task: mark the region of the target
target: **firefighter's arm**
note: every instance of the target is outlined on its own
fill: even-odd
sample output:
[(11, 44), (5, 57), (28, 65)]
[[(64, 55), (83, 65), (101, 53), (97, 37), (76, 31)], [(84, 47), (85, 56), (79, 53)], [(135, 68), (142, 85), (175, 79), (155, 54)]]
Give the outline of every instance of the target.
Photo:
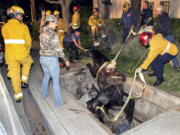
[(31, 49), (32, 43), (32, 41), (30, 33), (28, 28), (25, 24), (25, 46), (26, 46), (30, 49)]
[(78, 41), (74, 39), (72, 39), (72, 40), (76, 47), (77, 47), (82, 50), (84, 50), (84, 49), (79, 43), (80, 41), (78, 39)]
[(94, 20), (95, 19), (91, 16), (88, 21), (88, 23), (90, 27), (95, 26)]
[(150, 51), (146, 59), (142, 65), (139, 67), (145, 70), (147, 70), (147, 69), (149, 66), (158, 55), (160, 55), (159, 49), (160, 51), (160, 49), (156, 47), (157, 48), (153, 48), (151, 49), (150, 47)]

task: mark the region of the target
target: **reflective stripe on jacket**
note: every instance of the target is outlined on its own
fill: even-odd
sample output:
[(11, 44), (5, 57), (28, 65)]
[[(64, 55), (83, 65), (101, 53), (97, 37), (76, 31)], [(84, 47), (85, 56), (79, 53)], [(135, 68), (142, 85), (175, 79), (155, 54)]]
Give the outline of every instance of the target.
[(72, 16), (72, 27), (80, 27), (80, 15), (78, 11), (75, 11), (73, 15)]
[(23, 23), (19, 21), (16, 19), (10, 19), (2, 28), (2, 33), (5, 43), (5, 59), (7, 64), (9, 62), (7, 61), (23, 59), (24, 58), (28, 56), (30, 52), (31, 44), (31, 38), (28, 27)]

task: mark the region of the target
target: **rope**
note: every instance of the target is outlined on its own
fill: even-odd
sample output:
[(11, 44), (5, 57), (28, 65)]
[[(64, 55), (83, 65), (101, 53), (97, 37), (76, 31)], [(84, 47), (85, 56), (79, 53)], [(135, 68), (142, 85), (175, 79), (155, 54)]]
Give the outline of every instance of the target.
[(128, 35), (126, 39), (118, 52), (113, 60), (112, 59), (110, 63), (108, 62), (104, 62), (102, 66), (101, 66), (96, 74), (96, 78), (97, 78), (100, 72), (103, 68), (109, 64), (114, 62), (116, 66), (116, 61), (122, 50), (126, 44), (127, 41), (131, 35), (132, 32), (133, 34), (133, 26), (132, 26)]
[(144, 58), (148, 52), (149, 50), (148, 48), (144, 54), (136, 64), (133, 68), (133, 69), (129, 71), (129, 73), (133, 73), (134, 71)]
[(144, 78), (144, 75), (140, 72), (135, 72), (134, 78), (132, 83), (128, 97), (120, 111), (118, 112), (116, 116), (112, 119), (110, 120), (113, 122), (117, 121), (126, 107), (129, 102), (129, 101), (131, 98), (132, 93), (135, 82), (137, 77), (137, 73), (138, 73), (141, 80), (144, 84), (143, 88), (140, 95), (139, 94), (138, 98), (142, 97), (143, 92), (146, 86), (146, 82)]
[(118, 52), (113, 60), (116, 61), (122, 50), (125, 46), (127, 41), (133, 32), (133, 26), (132, 26), (128, 35), (126, 39), (120, 49), (119, 52)]

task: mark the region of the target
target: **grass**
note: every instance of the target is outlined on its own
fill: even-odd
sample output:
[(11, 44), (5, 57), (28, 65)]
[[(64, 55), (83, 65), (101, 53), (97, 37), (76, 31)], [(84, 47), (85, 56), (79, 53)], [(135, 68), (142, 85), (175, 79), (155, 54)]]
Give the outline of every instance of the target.
[[(142, 47), (140, 45), (138, 41), (137, 37), (131, 37), (128, 41), (128, 43), (125, 48), (124, 48), (117, 61), (117, 69), (122, 72), (126, 74), (126, 76), (133, 77), (134, 75), (134, 73), (130, 73), (130, 72), (139, 60), (144, 54), (146, 50)], [(116, 53), (117, 53), (121, 46), (120, 41), (120, 36), (121, 32), (120, 28), (117, 27), (117, 20), (113, 21), (112, 20), (108, 20), (108, 32), (110, 36), (110, 38), (107, 44), (110, 44), (112, 49), (112, 52), (110, 52), (102, 48), (99, 48), (99, 52), (100, 50), (103, 54), (111, 59), (113, 59)], [(175, 92), (180, 92), (180, 71), (175, 71), (172, 66), (171, 64), (166, 64), (164, 72), (164, 77), (165, 81), (157, 88), (159, 88), (166, 91)], [(82, 34), (83, 38), (81, 38), (82, 40), (82, 44), (86, 46), (87, 47), (91, 46), (91, 42), (89, 39), (89, 32), (88, 35), (86, 30), (85, 34), (82, 30)], [(149, 68), (145, 73), (144, 75), (146, 80), (149, 85), (153, 85), (156, 79), (148, 76), (148, 73), (152, 72)], [(180, 46), (179, 41), (178, 39), (176, 42), (178, 47)], [(178, 28), (179, 30), (180, 26), (180, 25), (177, 25), (176, 23), (176, 29)], [(180, 57), (178, 54), (178, 58), (180, 61)]]
[[(133, 77), (133, 73), (129, 73), (129, 70), (133, 70), (132, 69), (143, 55), (145, 51), (145, 49), (140, 46), (138, 42), (137, 37), (129, 39), (128, 43), (119, 57), (117, 61), (117, 67), (120, 71), (125, 73), (127, 75), (125, 76)], [(106, 20), (106, 24), (108, 24), (108, 28), (107, 26), (109, 39), (106, 44), (112, 48), (112, 52), (110, 52), (102, 48), (98, 49), (105, 55), (111, 59), (114, 58), (115, 55), (121, 46), (120, 42), (121, 30), (121, 29), (117, 24), (119, 20), (115, 19), (117, 20)], [(159, 88), (163, 90), (175, 92), (180, 92), (180, 71), (174, 71), (171, 65), (167, 64), (165, 67), (165, 81)], [(87, 24), (87, 18), (83, 18), (81, 24), (81, 30), (82, 28), (81, 37), (81, 41), (83, 46), (87, 48), (91, 47), (92, 45), (92, 41), (90, 37), (89, 28)], [(173, 24), (176, 41), (177, 45), (180, 51), (180, 20), (173, 20)], [(33, 24), (33, 34), (32, 32), (33, 39), (38, 41), (39, 35), (39, 22)], [(145, 77), (148, 84), (151, 85), (153, 84), (155, 80), (154, 78), (150, 78), (146, 73)], [(178, 55), (178, 59), (180, 62), (180, 55)], [(151, 72), (149, 69), (147, 72)]]

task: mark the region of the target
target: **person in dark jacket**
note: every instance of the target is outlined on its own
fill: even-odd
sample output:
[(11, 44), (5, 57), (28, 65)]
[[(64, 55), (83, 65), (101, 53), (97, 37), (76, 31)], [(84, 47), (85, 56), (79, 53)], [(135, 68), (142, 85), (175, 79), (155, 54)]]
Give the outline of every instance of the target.
[[(160, 33), (162, 34), (164, 38), (173, 43), (174, 43), (174, 35), (173, 33), (171, 20), (168, 14), (168, 13), (163, 12), (163, 8), (161, 5), (157, 8), (156, 13), (158, 17), (157, 20), (157, 24), (156, 33)], [(173, 60), (172, 58), (173, 67), (177, 70), (179, 70), (180, 69), (180, 65), (176, 57)]]
[(64, 48), (68, 51), (69, 55), (69, 61), (72, 62), (76, 62), (74, 61), (79, 60), (79, 54), (78, 49), (85, 51), (83, 50), (85, 50), (82, 46), (80, 40), (80, 29), (75, 29), (77, 30), (74, 30), (72, 34), (66, 36), (63, 41)]
[(122, 43), (124, 43), (130, 31), (132, 26), (134, 25), (135, 27), (137, 24), (137, 19), (136, 15), (134, 11), (130, 9), (130, 6), (128, 2), (125, 2), (123, 5), (123, 12), (122, 16), (120, 20), (120, 25), (124, 26), (123, 27), (122, 38)]
[(149, 6), (149, 2), (148, 1), (144, 1), (143, 4), (143, 9), (141, 13), (141, 20), (140, 25), (145, 27), (148, 26), (153, 26), (153, 22), (154, 24), (153, 19), (153, 12), (150, 8)]

